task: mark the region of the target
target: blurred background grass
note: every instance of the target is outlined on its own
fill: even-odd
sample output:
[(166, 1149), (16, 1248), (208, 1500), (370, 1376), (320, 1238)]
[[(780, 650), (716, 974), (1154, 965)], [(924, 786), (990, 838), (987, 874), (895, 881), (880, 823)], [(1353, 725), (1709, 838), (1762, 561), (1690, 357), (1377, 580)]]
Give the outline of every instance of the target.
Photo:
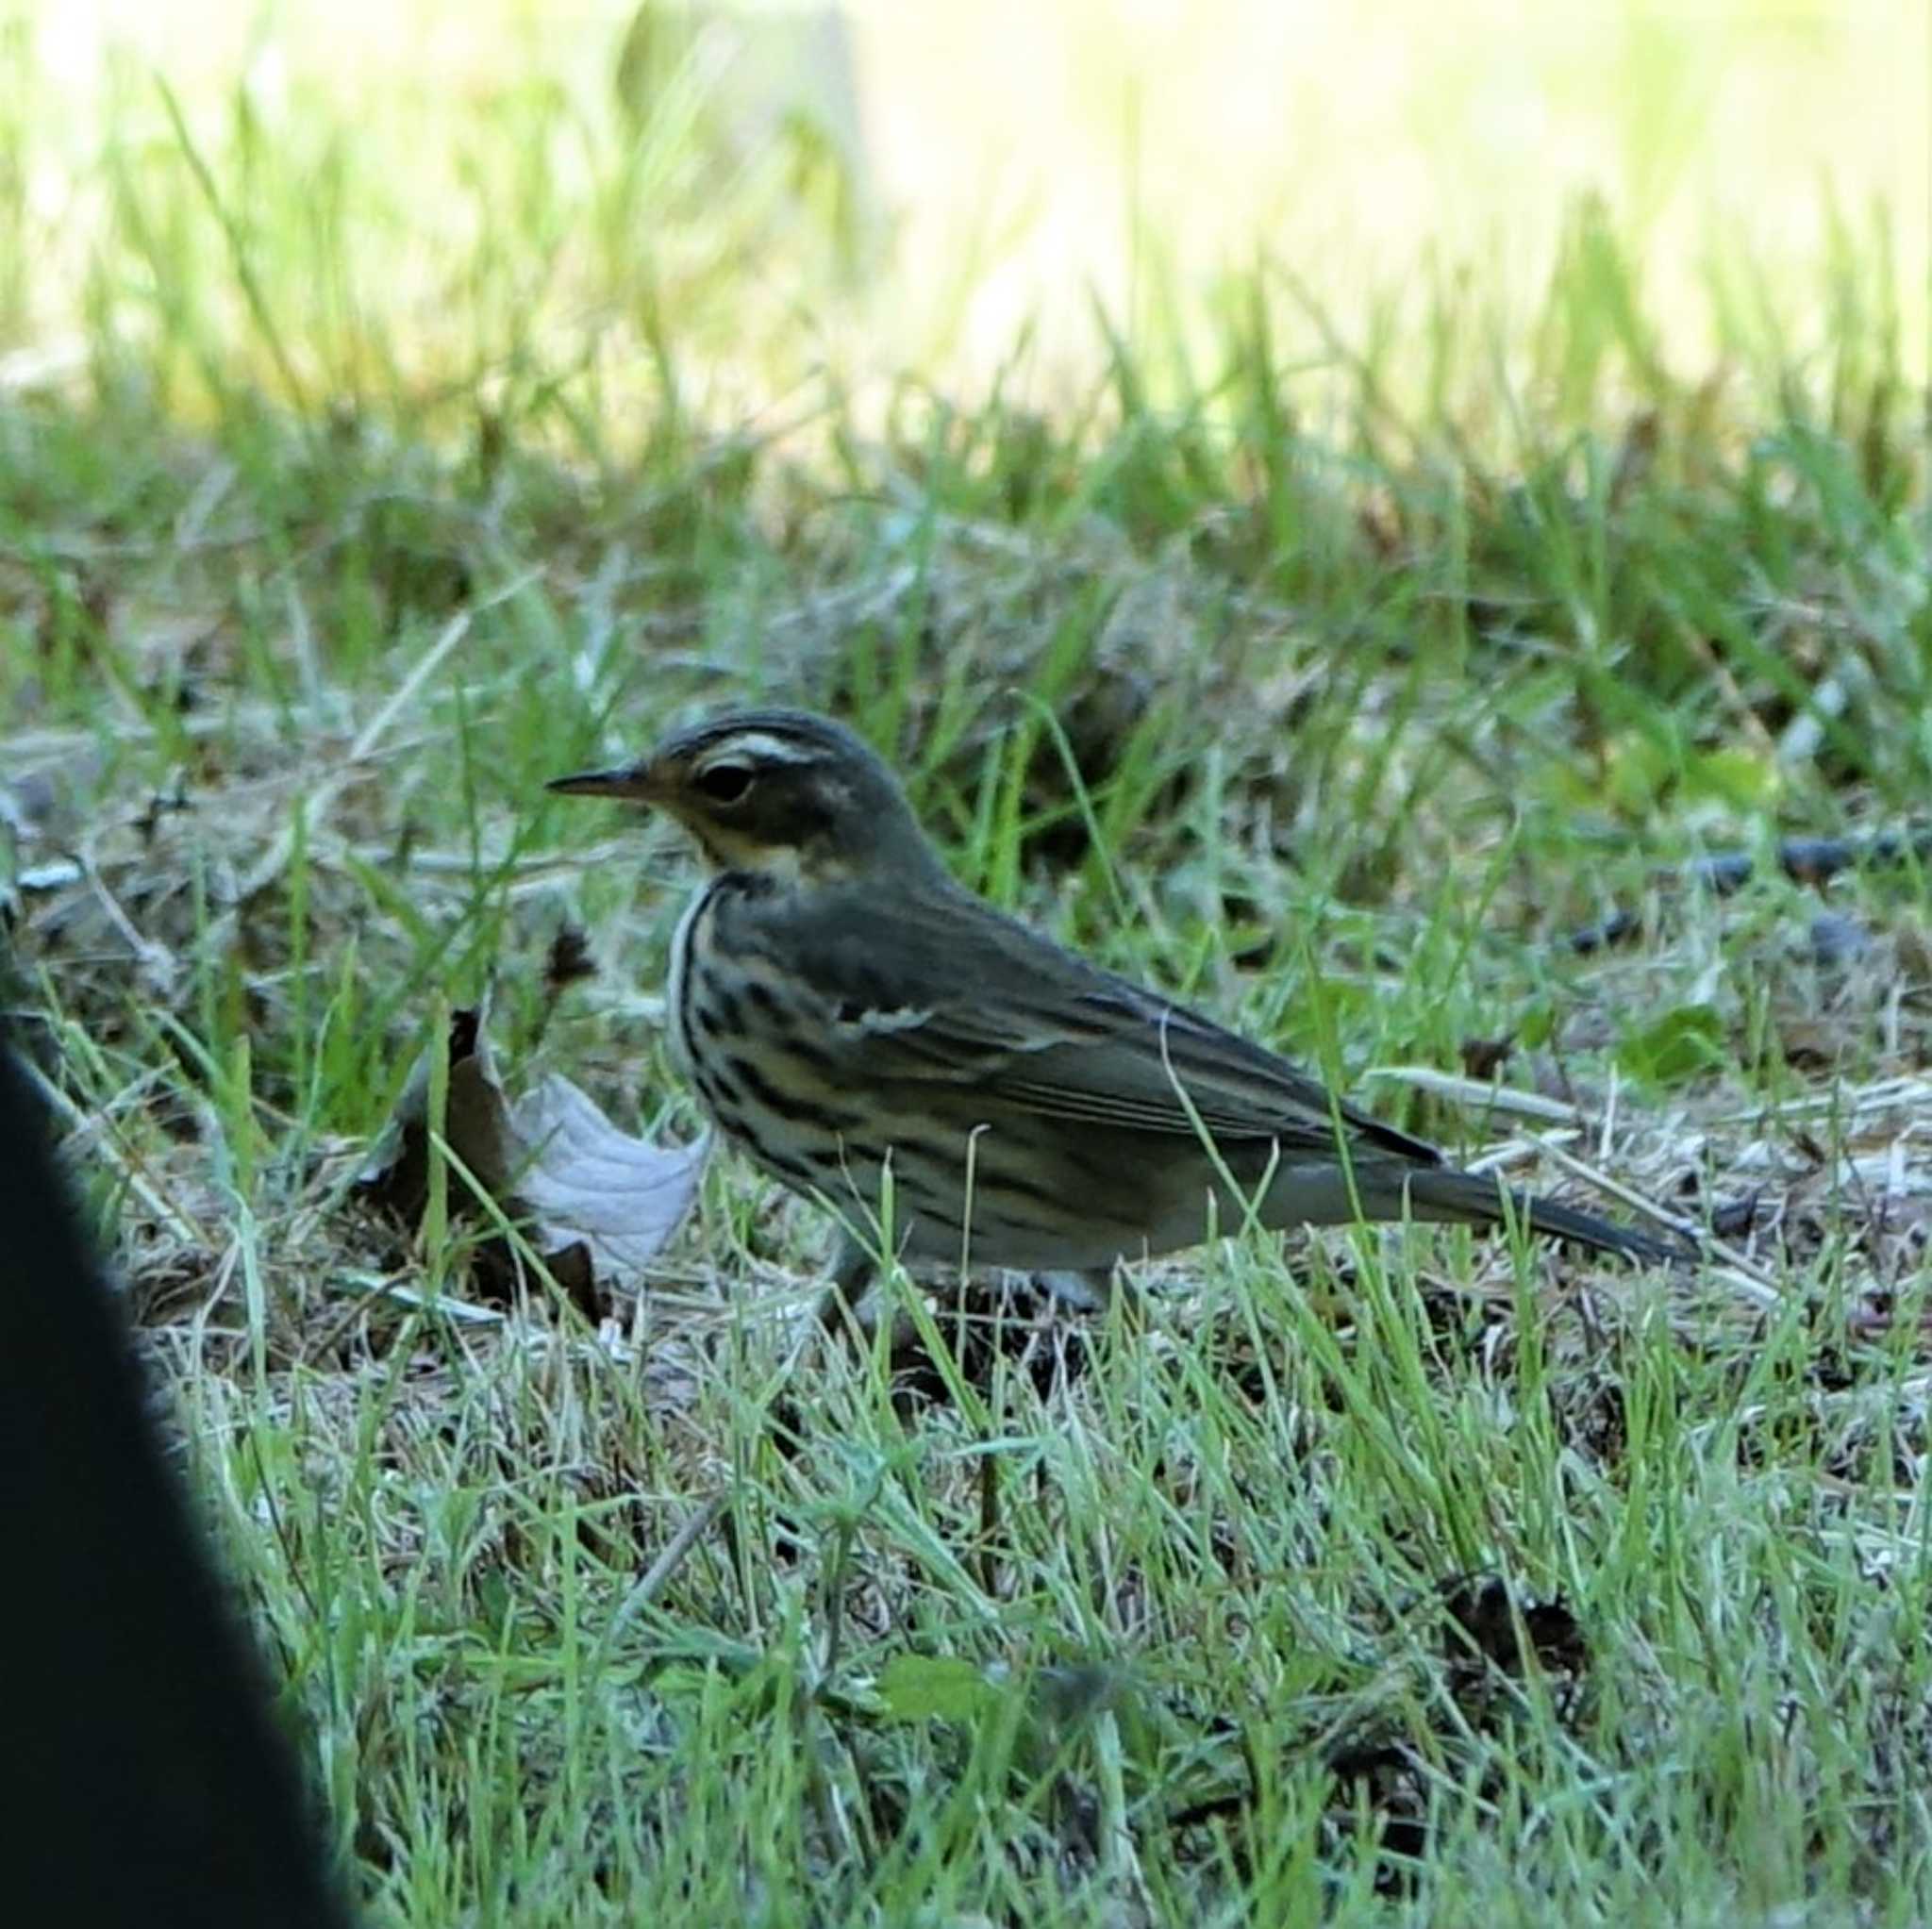
[(1279, 324), (1281, 355), (1311, 393), (1340, 351), (1401, 341), (1388, 377), (1408, 400), (1424, 382), (1500, 399), (1499, 343), (1545, 401), (1580, 413), (1724, 370), (1831, 373), (1848, 330), (1924, 380), (1931, 156), (1926, 10), (1876, 0), (1732, 0), (1704, 7), (1374, 4), (1345, 8), (1251, 0), (971, 7), (380, 6), (94, 5), (0, 13), (0, 341), (21, 368), (102, 351), (156, 361), (180, 402), (251, 371), (297, 404), (382, 399), (421, 408), (484, 379), (508, 395), (558, 383), (593, 400), (612, 435), (648, 407), (670, 370), (710, 406), (781, 410), (791, 384), (827, 372), (850, 385), (901, 374), (973, 396), (1018, 358), (1007, 392), (1028, 407), (1077, 399), (1107, 358), (1093, 303), (1135, 343), (1159, 341), (1155, 393), (1257, 273), (1295, 291)]

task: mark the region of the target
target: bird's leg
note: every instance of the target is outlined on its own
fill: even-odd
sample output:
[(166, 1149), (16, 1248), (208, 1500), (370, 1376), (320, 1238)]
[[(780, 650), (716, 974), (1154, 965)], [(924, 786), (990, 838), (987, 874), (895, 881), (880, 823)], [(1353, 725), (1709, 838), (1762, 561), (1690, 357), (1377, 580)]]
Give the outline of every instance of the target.
[(1103, 1311), (1114, 1293), (1113, 1270), (1109, 1267), (1074, 1270), (1068, 1269), (1042, 1272), (1036, 1276), (1052, 1295), (1066, 1305), (1086, 1312)]
[[(841, 1227), (831, 1265), (831, 1283), (819, 1303), (819, 1322), (825, 1332), (840, 1331), (863, 1354), (875, 1339), (880, 1309), (877, 1304), (866, 1304), (869, 1290), (878, 1280), (882, 1264), (876, 1253), (849, 1230)], [(889, 1356), (896, 1362), (904, 1351), (915, 1343), (916, 1323), (904, 1309), (894, 1309), (891, 1320)]]
[(859, 1322), (861, 1331), (869, 1330), (869, 1323), (858, 1314), (858, 1307), (876, 1274), (878, 1264), (877, 1256), (848, 1229), (841, 1226), (832, 1262), (830, 1286), (821, 1298), (818, 1310), (821, 1324), (828, 1330), (840, 1326), (848, 1313)]
[[(879, 1256), (849, 1229), (841, 1228), (830, 1269), (830, 1285), (821, 1297), (818, 1309), (820, 1324), (827, 1330), (841, 1328), (850, 1315), (861, 1339), (873, 1333), (876, 1315), (869, 1317), (861, 1306), (879, 1272)], [(1117, 1299), (1130, 1331), (1144, 1326), (1143, 1297), (1118, 1263), (1107, 1267), (1054, 1270), (1035, 1275), (1054, 1297), (1084, 1313), (1103, 1312)], [(964, 1295), (968, 1282), (963, 1273), (956, 1283), (956, 1295)]]
[(1122, 1316), (1133, 1331), (1144, 1326), (1144, 1307), (1141, 1294), (1119, 1262), (1106, 1267), (1043, 1272), (1039, 1277), (1057, 1298), (1084, 1311), (1104, 1312), (1116, 1299), (1120, 1302)]

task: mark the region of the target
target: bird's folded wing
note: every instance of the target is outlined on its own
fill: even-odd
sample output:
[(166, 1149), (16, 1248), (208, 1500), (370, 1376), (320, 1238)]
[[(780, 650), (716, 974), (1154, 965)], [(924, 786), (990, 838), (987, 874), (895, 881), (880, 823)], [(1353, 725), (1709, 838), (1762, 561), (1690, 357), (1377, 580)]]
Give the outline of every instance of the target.
[(1339, 1132), (1352, 1146), (1433, 1166), (1439, 1153), (1346, 1104), (1265, 1049), (1063, 951), (1039, 935), (969, 900), (962, 929), (959, 905), (948, 905), (944, 921), (908, 917), (896, 924), (890, 947), (868, 946), (861, 960), (827, 930), (828, 945), (794, 945), (790, 962), (814, 983), (829, 1008), (832, 1050), (849, 1054), (855, 1082), (941, 1084), (1066, 1121), (1167, 1134), (1277, 1141), (1285, 1152), (1334, 1153)]

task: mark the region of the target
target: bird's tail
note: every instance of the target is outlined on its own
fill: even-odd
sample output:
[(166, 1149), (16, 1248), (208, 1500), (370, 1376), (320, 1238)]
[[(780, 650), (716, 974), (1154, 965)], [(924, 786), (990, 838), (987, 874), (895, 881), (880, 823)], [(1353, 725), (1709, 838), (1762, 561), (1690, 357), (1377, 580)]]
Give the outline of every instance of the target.
[(1357, 1166), (1357, 1178), (1367, 1209), (1373, 1193), (1389, 1185), (1398, 1186), (1406, 1197), (1408, 1214), (1417, 1219), (1482, 1225), (1501, 1225), (1512, 1220), (1532, 1231), (1587, 1249), (1641, 1263), (1681, 1263), (1698, 1257), (1696, 1247), (1686, 1239), (1665, 1239), (1616, 1224), (1559, 1202), (1509, 1189), (1496, 1179), (1447, 1167), (1421, 1167), (1397, 1172)]

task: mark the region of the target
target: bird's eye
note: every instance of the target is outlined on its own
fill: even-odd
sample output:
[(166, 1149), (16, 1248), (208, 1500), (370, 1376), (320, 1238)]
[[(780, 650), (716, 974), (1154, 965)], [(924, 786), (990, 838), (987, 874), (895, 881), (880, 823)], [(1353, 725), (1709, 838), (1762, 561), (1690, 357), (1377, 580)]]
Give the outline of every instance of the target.
[(753, 773), (745, 764), (726, 762), (713, 765), (699, 773), (695, 780), (697, 788), (711, 801), (726, 806), (743, 799), (753, 781)]

